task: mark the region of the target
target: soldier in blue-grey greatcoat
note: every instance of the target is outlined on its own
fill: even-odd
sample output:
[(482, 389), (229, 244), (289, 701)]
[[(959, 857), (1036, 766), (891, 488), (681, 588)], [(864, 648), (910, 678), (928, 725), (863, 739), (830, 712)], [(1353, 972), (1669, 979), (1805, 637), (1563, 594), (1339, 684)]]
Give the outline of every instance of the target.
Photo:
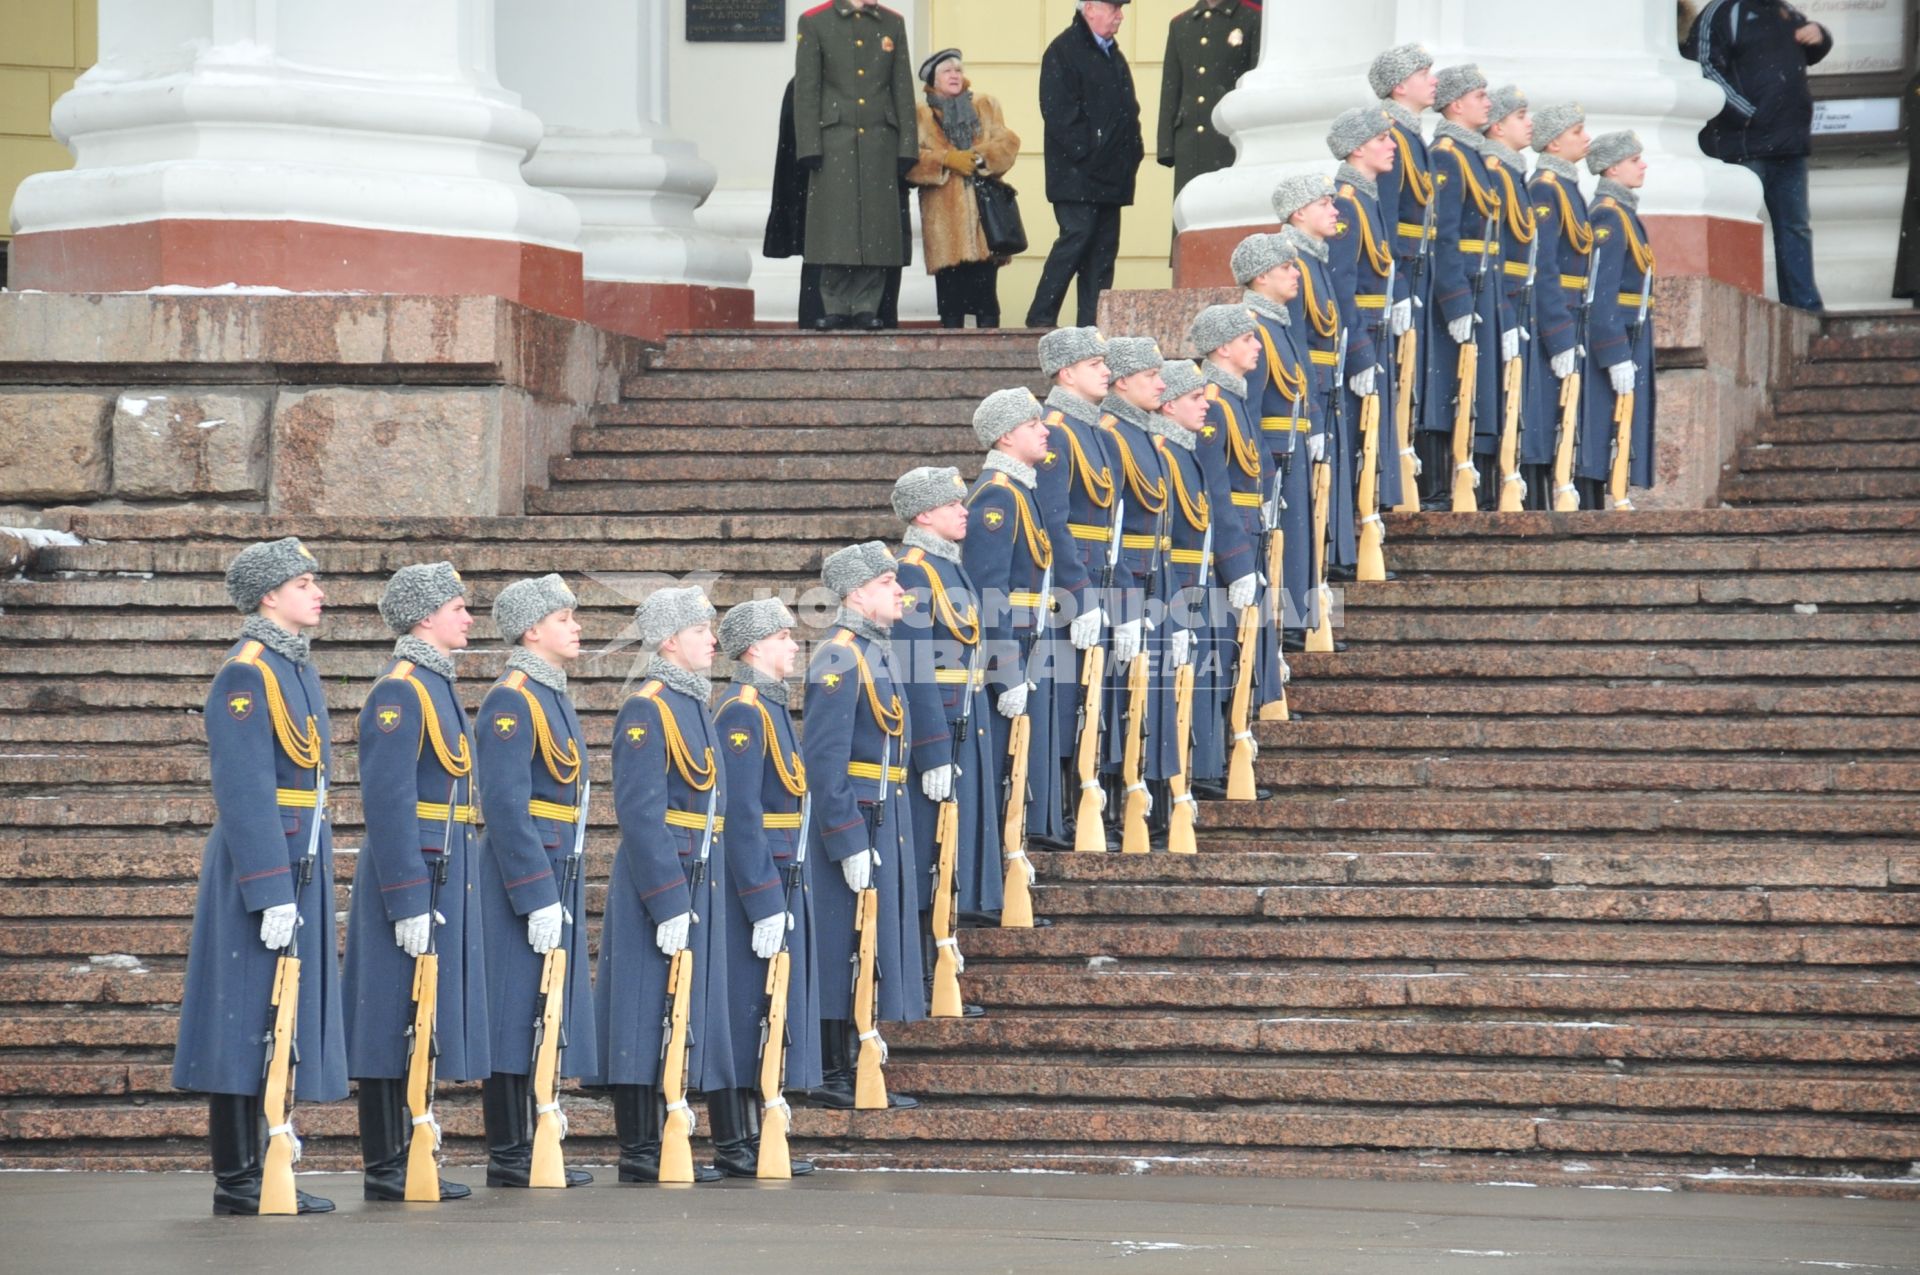
[[(582, 850), (588, 786), (584, 736), (568, 693), (565, 666), (578, 657), (580, 626), (574, 614), (576, 599), (559, 575), (550, 575), (510, 583), (495, 599), (492, 618), (511, 650), (506, 671), (483, 699), (475, 738), (483, 824), (477, 873), (486, 946), (491, 1072), (481, 1089), (489, 1157), (487, 1185), (526, 1187), (531, 1169), (533, 1117), (531, 1081), (542, 975), (548, 952), (564, 947), (567, 973), (559, 1076), (593, 1076), (598, 1069), (588, 954)], [(593, 1179), (583, 1170), (567, 1168), (567, 1185), (583, 1185)]]
[[(351, 900), (344, 972), (349, 1074), (358, 1082), (365, 1197), (378, 1200), (404, 1201), (412, 1118), (406, 1091), (413, 1021), (412, 984), (416, 957), (437, 952), (438, 982), (433, 1032), (438, 1080), (480, 1081), (491, 1073), (482, 921), (473, 868), (477, 826), (470, 722), (454, 688), (453, 652), (465, 647), (472, 622), (465, 585), (450, 562), (403, 566), (390, 580), (379, 602), (380, 615), (398, 635), (391, 662), (369, 694), (359, 718), (359, 777), (365, 829)], [(442, 1200), (468, 1197), (467, 1186), (442, 1181)]]
[[(761, 1050), (778, 1051), (783, 1041), (761, 1038), (767, 1024), (766, 965), (785, 944), (789, 955), (783, 1090), (806, 1091), (820, 1084), (819, 973), (815, 958), (811, 855), (801, 843), (806, 774), (789, 710), (790, 682), (799, 648), (793, 636), (794, 617), (777, 597), (736, 604), (723, 618), (718, 633), (720, 651), (735, 662), (733, 681), (722, 690), (713, 714), (726, 771), (727, 829), (724, 845), (732, 914), (728, 930), (728, 994), (736, 1083), (731, 1093), (741, 1131), (752, 1129)], [(749, 1135), (728, 1147), (716, 1137), (716, 1166), (731, 1175), (756, 1176), (759, 1146)], [(811, 1162), (794, 1158), (789, 1171), (796, 1176), (814, 1171)], [(759, 1111), (759, 1120), (787, 1118), (787, 1107)], [(708, 1094), (710, 1112), (722, 1098)]]
[(1647, 168), (1639, 138), (1632, 132), (1615, 132), (1594, 139), (1586, 161), (1590, 171), (1601, 177), (1592, 202), (1594, 297), (1591, 318), (1584, 427), (1576, 467), (1576, 480), (1584, 485), (1582, 508), (1632, 507), (1626, 504), (1613, 506), (1606, 490), (1617, 431), (1613, 417), (1622, 395), (1633, 393), (1628, 486), (1647, 488), (1654, 482), (1653, 456), (1656, 414), (1652, 309), (1656, 258), (1637, 210)]
[[(639, 641), (653, 652), (639, 688), (622, 706), (612, 732), (614, 796), (622, 834), (608, 885), (595, 990), (601, 1069), (597, 1082), (611, 1088), (620, 1155), (619, 1176), (625, 1182), (659, 1181), (663, 1120), (691, 1120), (684, 1093), (662, 1091), (671, 962), (683, 950), (691, 952), (686, 1089), (722, 1097), (708, 1107), (717, 1152), (745, 1138), (731, 1094), (736, 1082), (728, 998), (728, 928), (732, 920), (724, 840), (727, 799), (721, 744), (710, 715), (714, 608), (697, 586), (656, 589), (636, 611)], [(718, 1181), (723, 1170), (699, 1165), (695, 1181)], [(754, 922), (771, 934), (785, 919), (771, 914)], [(741, 971), (746, 985), (758, 988), (751, 971)]]
[[(1554, 283), (1540, 267), (1542, 248), (1538, 216), (1528, 187), (1526, 161), (1521, 151), (1533, 141), (1533, 119), (1526, 95), (1515, 85), (1503, 85), (1490, 92), (1491, 109), (1485, 131), (1483, 156), (1502, 208), (1502, 280), (1509, 318), (1518, 333), (1518, 340), (1503, 343), (1499, 456), (1504, 457), (1506, 418), (1517, 409), (1516, 469), (1510, 477), (1495, 470), (1495, 504), (1512, 484), (1523, 508), (1526, 504), (1528, 467), (1536, 473), (1552, 460), (1552, 401), (1541, 394), (1540, 375), (1546, 369), (1533, 357), (1537, 346), (1541, 297)], [(1518, 396), (1508, 394), (1507, 348), (1522, 366)]]
[(1575, 491), (1562, 493), (1551, 489), (1552, 462), (1559, 448), (1561, 421), (1570, 420), (1577, 441), (1581, 427), (1582, 405), (1575, 401), (1570, 417), (1559, 402), (1564, 383), (1579, 367), (1585, 328), (1583, 309), (1592, 262), (1593, 233), (1577, 165), (1586, 157), (1591, 143), (1582, 106), (1565, 103), (1541, 107), (1533, 113), (1533, 148), (1539, 155), (1529, 188), (1539, 235), (1536, 330), (1533, 345), (1534, 375), (1542, 401), (1539, 406), (1554, 421), (1548, 430), (1553, 443), (1543, 473), (1530, 473), (1530, 508), (1551, 509), (1556, 497), (1577, 496)]
[[(203, 716), (208, 739), (216, 820), (203, 855), (172, 1076), (175, 1088), (208, 1094), (215, 1214), (258, 1214), (262, 1179), (263, 1039), (270, 1036), (277, 962), (282, 953), (300, 958), (295, 1097), (324, 1103), (346, 1097), (348, 1085), (334, 916), (332, 848), (323, 793), (331, 765), (331, 736), (322, 685), (310, 658), (309, 634), (320, 621), (324, 600), (313, 555), (294, 537), (251, 546), (235, 557), (225, 577), (228, 596), (247, 618), (214, 680)], [(300, 1213), (332, 1211), (333, 1202), (298, 1192)]]
[(1369, 84), (1390, 121), (1395, 152), (1392, 165), (1377, 183), (1380, 209), (1393, 243), (1397, 276), (1407, 282), (1392, 308), (1389, 326), (1396, 348), (1382, 357), (1397, 357), (1400, 339), (1411, 331), (1415, 342), (1412, 382), (1399, 388), (1417, 399), (1412, 420), (1414, 431), (1429, 406), (1423, 390), (1431, 314), (1433, 237), (1427, 224), (1434, 191), (1421, 116), (1434, 103), (1437, 87), (1432, 55), (1418, 43), (1399, 45), (1380, 54), (1369, 67)]
[[(877, 1003), (875, 1023), (924, 1019), (926, 1006), (918, 931), (916, 857), (906, 790), (909, 711), (896, 673), (890, 631), (901, 615), (903, 594), (897, 582), (897, 563), (881, 541), (869, 541), (836, 551), (822, 564), (822, 582), (843, 601), (825, 640), (818, 645), (808, 666), (803, 753), (813, 797), (811, 842), (823, 855), (815, 881), (823, 1078), (812, 1099), (821, 1105), (844, 1109), (853, 1107), (855, 1051), (853, 989), (858, 954), (855, 927), (857, 894), (871, 887), (877, 891), (876, 943)], [(918, 1106), (915, 1099), (889, 1092), (892, 1107)]]

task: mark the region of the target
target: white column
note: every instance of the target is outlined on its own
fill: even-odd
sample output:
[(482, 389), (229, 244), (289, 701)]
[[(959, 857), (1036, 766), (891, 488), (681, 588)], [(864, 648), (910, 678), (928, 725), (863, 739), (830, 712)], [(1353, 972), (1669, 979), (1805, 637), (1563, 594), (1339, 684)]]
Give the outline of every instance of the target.
[(515, 241), (572, 251), (578, 222), (566, 200), (526, 185), (519, 166), (540, 136), (539, 122), (494, 78), (492, 0), (99, 0), (100, 59), (52, 109), (53, 132), (75, 153), (74, 169), (37, 175), (22, 185), (12, 210), (13, 229), (22, 236), (166, 220), (310, 222), (375, 230)]
[(498, 0), (501, 76), (543, 120), (546, 133), (522, 171), (533, 185), (565, 195), (580, 212), (584, 275), (590, 281), (745, 288), (750, 275), (749, 257), (741, 246), (697, 227), (693, 215), (714, 188), (716, 172), (692, 143), (675, 136), (670, 126), (669, 54), (672, 48), (669, 0)]

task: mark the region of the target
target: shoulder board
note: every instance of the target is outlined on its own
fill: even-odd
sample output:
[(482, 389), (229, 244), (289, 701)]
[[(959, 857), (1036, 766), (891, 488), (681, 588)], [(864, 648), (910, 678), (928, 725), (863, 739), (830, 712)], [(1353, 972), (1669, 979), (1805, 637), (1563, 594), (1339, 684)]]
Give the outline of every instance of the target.
[(1112, 414), (1107, 414), (1103, 413), (1099, 420), (1098, 425), (1103, 428), (1107, 428), (1111, 429), (1117, 422), (1118, 418)]
[(751, 706), (758, 705), (758, 693), (757, 688), (750, 686), (742, 686), (736, 701)]
[(656, 699), (663, 685), (659, 680), (649, 680), (637, 693), (640, 698)]
[(1339, 190), (1339, 194), (1345, 198), (1352, 199), (1355, 194), (1355, 187), (1350, 183), (1343, 183)]
[(411, 675), (416, 666), (413, 662), (403, 660), (397, 663), (395, 667), (387, 676), (386, 680), (405, 680)]
[(1259, 0), (1243, 0), (1242, 7), (1256, 12), (1262, 12), (1262, 6)]
[(1543, 181), (1557, 185), (1558, 183), (1558, 175), (1552, 171), (1543, 169), (1535, 173), (1534, 180), (1539, 181)]
[(233, 658), (233, 661), (251, 664), (256, 663), (261, 654), (265, 649), (263, 644), (257, 641), (249, 640)]
[(519, 670), (511, 670), (503, 680), (503, 684), (514, 689), (521, 689), (528, 680), (525, 673)]
[(850, 630), (842, 629), (831, 640), (830, 645), (851, 646), (855, 640), (856, 635)]
[(1432, 145), (1434, 150), (1446, 150), (1450, 151), (1455, 149), (1455, 144), (1452, 138), (1448, 137), (1442, 137), (1435, 140)]
[(1209, 381), (1206, 385), (1205, 390), (1205, 397), (1210, 402), (1218, 402), (1222, 393), (1220, 385), (1216, 382)]
[(1164, 436), (1156, 435), (1153, 438), (1154, 449), (1164, 457), (1167, 453), (1167, 440)]
[(925, 560), (924, 551), (917, 546), (908, 550), (899, 561), (904, 565), (922, 565)]
[(825, 2), (803, 12), (801, 17), (810, 17), (825, 11), (830, 10), (833, 6), (833, 0), (825, 0)]
[(1045, 418), (1045, 422), (1050, 426), (1063, 426), (1067, 424), (1066, 419), (1063, 412), (1058, 409), (1054, 409), (1049, 412)]

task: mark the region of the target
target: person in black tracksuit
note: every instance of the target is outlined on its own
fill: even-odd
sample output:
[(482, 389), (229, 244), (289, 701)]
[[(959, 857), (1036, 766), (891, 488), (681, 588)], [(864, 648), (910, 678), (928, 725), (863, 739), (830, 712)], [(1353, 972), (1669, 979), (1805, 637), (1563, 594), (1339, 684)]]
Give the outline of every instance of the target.
[(1807, 69), (1823, 60), (1834, 46), (1829, 30), (1782, 0), (1708, 0), (1689, 31), (1680, 50), (1726, 95), (1726, 107), (1700, 131), (1700, 145), (1705, 154), (1747, 167), (1760, 178), (1773, 231), (1779, 296), (1784, 304), (1816, 312), (1824, 308), (1814, 275), (1808, 201), (1808, 171), (1813, 105)]

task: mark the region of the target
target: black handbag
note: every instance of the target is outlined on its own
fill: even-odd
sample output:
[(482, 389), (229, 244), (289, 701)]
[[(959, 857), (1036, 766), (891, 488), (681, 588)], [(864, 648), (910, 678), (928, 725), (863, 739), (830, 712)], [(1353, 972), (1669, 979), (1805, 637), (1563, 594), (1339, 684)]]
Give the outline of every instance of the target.
[(975, 179), (980, 225), (989, 251), (996, 257), (1014, 257), (1028, 250), (1028, 240), (1019, 209), (1016, 189), (997, 178), (982, 176)]

